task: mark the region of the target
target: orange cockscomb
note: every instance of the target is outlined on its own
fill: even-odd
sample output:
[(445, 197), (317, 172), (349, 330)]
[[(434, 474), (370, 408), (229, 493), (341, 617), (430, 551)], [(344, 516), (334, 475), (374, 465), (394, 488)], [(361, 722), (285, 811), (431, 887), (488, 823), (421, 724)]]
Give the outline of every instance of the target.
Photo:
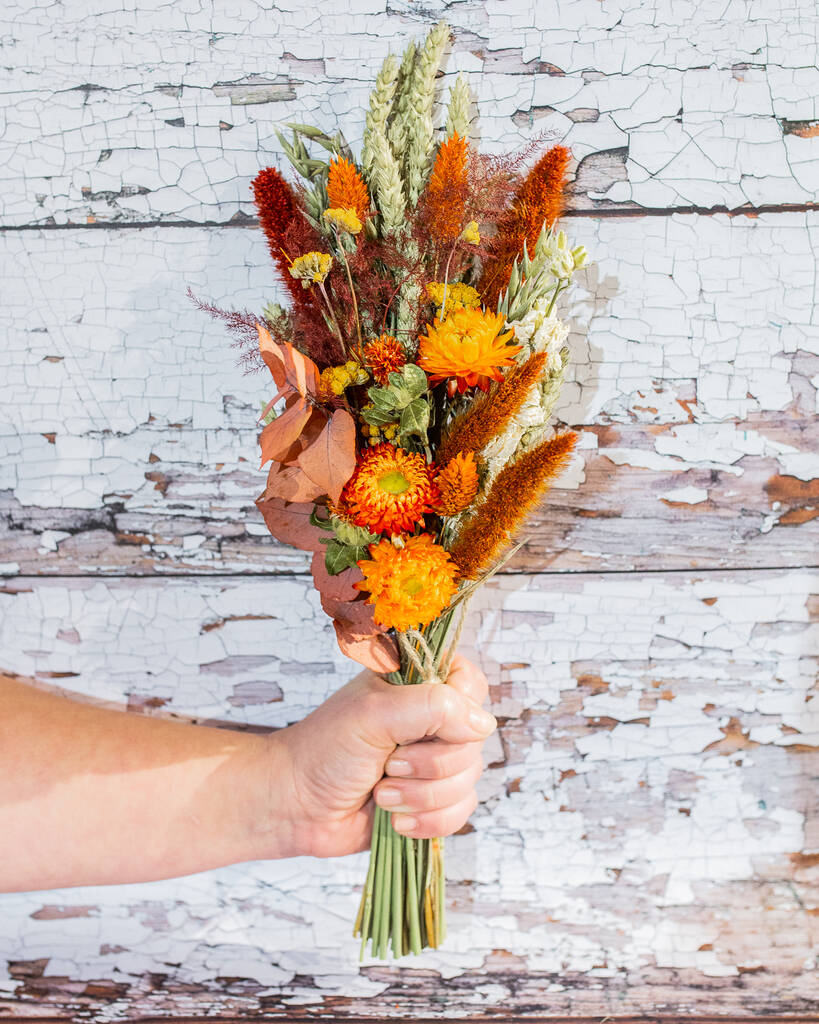
[(469, 507), (476, 495), (478, 488), (478, 477), (474, 454), (470, 451), (464, 451), (454, 456), (438, 474), (436, 481), (440, 490), (440, 497), (435, 511), (444, 516), (453, 516)]
[(406, 364), (406, 357), (402, 345), (394, 336), (383, 334), (378, 338), (371, 341), (364, 347), (364, 358), (377, 383), (384, 388), (389, 382), (389, 374), (398, 370)]
[(468, 141), (454, 132), (440, 147), (429, 180), (426, 197), (426, 215), (431, 232), (437, 239), (453, 242), (459, 235), (463, 226), (467, 181)]
[(358, 561), (358, 565), (364, 575), (364, 580), (353, 584), (356, 589), (370, 593), (366, 603), (374, 604), (374, 619), (376, 624), (401, 631), (426, 625), (445, 610), (457, 589), (457, 568), (444, 548), (434, 542), (430, 534), (421, 534), (410, 538), (398, 549), (387, 538), (369, 546), (370, 559)]
[(366, 527), (373, 532), (393, 534), (412, 531), (417, 523), (422, 523), (425, 514), (433, 511), (439, 497), (439, 490), (434, 481), (434, 467), (428, 465), (421, 454), (407, 452), (386, 441), (361, 452), (356, 469), (342, 491), (341, 501), (350, 511), (356, 524)]
[(514, 335), (514, 330), (503, 332), (504, 318), (488, 311), (464, 308), (455, 310), (441, 322), (437, 317), (432, 325), (427, 325), (427, 334), (419, 339), (418, 365), (427, 372), (433, 385), (441, 381), (455, 378), (459, 393), (474, 385), (486, 391), (491, 380), (503, 381), (502, 369), (514, 364), (514, 356), (521, 351), (522, 346), (510, 343)]
[(328, 199), (330, 208), (342, 208), (353, 209), (362, 223), (370, 214), (370, 197), (366, 184), (354, 164), (343, 157), (339, 156), (333, 159), (330, 164), (327, 186)]

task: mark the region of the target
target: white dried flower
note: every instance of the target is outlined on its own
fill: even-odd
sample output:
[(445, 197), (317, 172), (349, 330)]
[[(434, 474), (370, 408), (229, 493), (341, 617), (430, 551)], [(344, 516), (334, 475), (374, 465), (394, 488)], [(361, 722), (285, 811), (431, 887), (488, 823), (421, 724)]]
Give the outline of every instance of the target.
[(544, 298), (535, 302), (533, 308), (523, 317), (506, 326), (514, 328), (516, 342), (524, 345), (526, 357), (533, 352), (546, 352), (547, 356), (546, 370), (550, 372), (559, 368), (561, 364), (560, 352), (567, 339), (569, 331), (568, 325), (553, 314), (547, 314), (549, 302)]

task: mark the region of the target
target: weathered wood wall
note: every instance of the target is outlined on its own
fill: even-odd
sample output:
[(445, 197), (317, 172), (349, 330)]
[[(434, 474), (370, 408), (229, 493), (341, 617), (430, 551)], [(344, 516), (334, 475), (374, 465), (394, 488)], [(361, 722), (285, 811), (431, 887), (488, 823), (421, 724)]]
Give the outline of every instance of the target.
[(253, 224), (247, 184), (259, 166), (279, 160), (274, 125), (292, 118), (341, 127), (357, 146), (368, 90), (380, 60), (444, 13), (456, 28), (445, 79), (464, 69), (479, 98), (484, 148), (516, 146), (543, 129), (568, 142), (577, 158), (567, 228), (596, 258), (573, 298), (572, 372), (558, 414), (582, 434), (578, 458), (515, 562), (479, 599), (465, 639), (487, 670), (501, 730), (489, 749), (482, 804), (466, 833), (450, 842), (451, 930), (446, 949), (398, 967), (358, 963), (348, 930), (365, 861), (259, 863), (165, 883), (0, 897), (0, 1014), (111, 1019), (140, 1015), (443, 1016), (662, 1014), (819, 1015), (816, 949), (819, 906), (819, 726), (815, 698), (819, 599), (816, 266), (819, 132), (816, 7), (812, 1), (466, 0), (456, 5), (356, 1), (352, 15), (323, 2), (66, 4), (13, 0), (0, 15), (3, 343), (0, 347), (1, 667), (145, 714), (176, 714), (246, 726), (282, 725), (299, 718), (351, 672), (316, 604), (300, 554), (273, 544), (256, 514), (255, 421), (263, 381), (242, 375), (221, 332), (186, 303), (185, 286), (223, 302), (256, 307), (275, 294), (264, 246)]

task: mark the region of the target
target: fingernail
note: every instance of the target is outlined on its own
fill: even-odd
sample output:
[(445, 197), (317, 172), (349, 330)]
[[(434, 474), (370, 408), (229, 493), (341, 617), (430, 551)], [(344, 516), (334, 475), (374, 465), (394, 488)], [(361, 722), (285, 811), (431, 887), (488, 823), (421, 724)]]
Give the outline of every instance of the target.
[(470, 711), (469, 718), (469, 723), (474, 730), (483, 734), (489, 734), (496, 728), (497, 722), (494, 716), (486, 710), (480, 708), (476, 708)]
[(411, 772), (411, 766), (409, 762), (399, 759), (390, 759), (386, 764), (385, 768), (387, 773), (394, 776), (408, 776)]
[(396, 789), (386, 787), (378, 790), (376, 798), (377, 803), (382, 806), (393, 806), (399, 804), (402, 798), (401, 792)]
[(409, 832), (415, 829), (418, 823), (416, 818), (405, 814), (395, 814), (392, 818), (393, 829), (397, 832)]

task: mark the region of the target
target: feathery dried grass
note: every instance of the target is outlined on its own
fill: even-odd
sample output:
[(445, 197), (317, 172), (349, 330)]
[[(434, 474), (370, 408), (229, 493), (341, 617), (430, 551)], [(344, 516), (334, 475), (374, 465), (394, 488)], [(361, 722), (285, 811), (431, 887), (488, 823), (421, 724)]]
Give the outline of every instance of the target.
[(527, 516), (531, 513), (540, 501), (548, 486), (567, 465), (578, 436), (570, 430), (542, 443), (503, 469), (498, 475), (485, 499), (478, 508), (474, 516), (464, 527), (450, 551), (463, 579), (474, 580), (497, 559)]

